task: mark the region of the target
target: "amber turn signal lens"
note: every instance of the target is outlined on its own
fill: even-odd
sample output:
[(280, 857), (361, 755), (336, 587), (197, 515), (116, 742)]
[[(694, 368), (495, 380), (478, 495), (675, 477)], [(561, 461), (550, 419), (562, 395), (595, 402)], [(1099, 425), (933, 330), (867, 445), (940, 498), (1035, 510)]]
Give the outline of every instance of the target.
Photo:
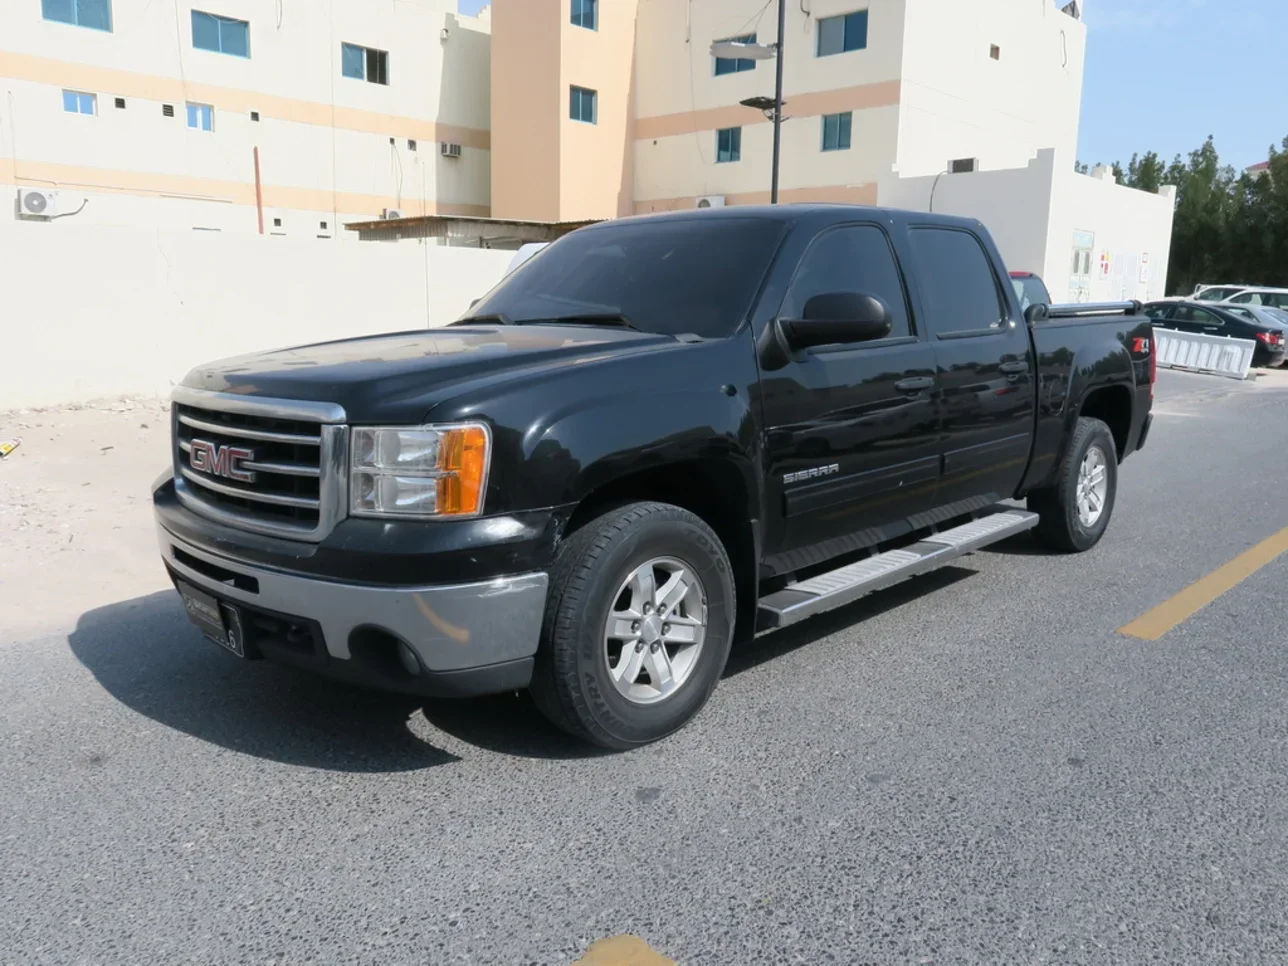
[(439, 515), (470, 515), (478, 513), (481, 507), (488, 460), (488, 440), (486, 430), (480, 426), (467, 426), (445, 430), (442, 434), (439, 451), (439, 468), (444, 474), (438, 481), (437, 507)]

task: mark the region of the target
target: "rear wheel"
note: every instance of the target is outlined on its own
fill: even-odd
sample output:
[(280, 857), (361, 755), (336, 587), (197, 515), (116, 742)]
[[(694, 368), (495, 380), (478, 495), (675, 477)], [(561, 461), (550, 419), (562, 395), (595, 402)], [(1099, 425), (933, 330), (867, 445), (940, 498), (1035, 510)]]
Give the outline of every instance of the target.
[(1057, 472), (1055, 486), (1030, 493), (1027, 507), (1041, 516), (1035, 534), (1041, 542), (1055, 549), (1067, 552), (1080, 552), (1091, 549), (1098, 543), (1107, 528), (1115, 503), (1118, 465), (1115, 441), (1107, 425), (1098, 419), (1082, 417), (1078, 419), (1066, 454)]
[(605, 513), (574, 532), (561, 547), (555, 564), (531, 692), (536, 704), (557, 726), (605, 748), (626, 749), (656, 741), (681, 727), (701, 710), (717, 683), (729, 653), (736, 610), (731, 565), (718, 537), (700, 518), (678, 507), (657, 503), (635, 503)]

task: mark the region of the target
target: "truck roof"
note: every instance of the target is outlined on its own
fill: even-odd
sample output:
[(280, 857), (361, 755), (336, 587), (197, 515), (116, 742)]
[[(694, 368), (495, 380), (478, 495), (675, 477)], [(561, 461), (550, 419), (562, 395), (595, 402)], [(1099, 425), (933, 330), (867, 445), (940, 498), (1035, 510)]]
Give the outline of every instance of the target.
[(647, 223), (659, 219), (680, 220), (703, 219), (731, 219), (752, 217), (794, 223), (810, 222), (825, 224), (832, 221), (848, 220), (860, 212), (865, 217), (898, 222), (912, 221), (921, 224), (936, 224), (963, 227), (981, 227), (982, 223), (978, 219), (900, 209), (836, 203), (731, 206), (718, 208), (692, 209), (644, 214), (597, 223), (579, 230), (594, 230), (628, 223)]

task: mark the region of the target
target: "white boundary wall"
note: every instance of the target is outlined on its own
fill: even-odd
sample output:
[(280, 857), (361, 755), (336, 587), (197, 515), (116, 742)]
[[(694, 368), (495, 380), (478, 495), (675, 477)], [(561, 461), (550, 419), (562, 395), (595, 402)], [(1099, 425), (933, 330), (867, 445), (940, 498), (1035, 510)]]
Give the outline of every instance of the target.
[[(1093, 302), (1161, 298), (1165, 291), (1174, 214), (1175, 189), (1167, 185), (1157, 194), (1143, 192), (1100, 178), (1075, 173), (1072, 162), (1052, 149), (1043, 149), (1025, 167), (911, 178), (890, 175), (879, 183), (880, 205), (977, 218), (990, 230), (1009, 269), (1035, 272), (1043, 277), (1054, 302)], [(1085, 248), (1075, 271), (1075, 247)]]
[(458, 317), (504, 275), (514, 252), (443, 247), (416, 242), (335, 244), (320, 240), (219, 233), (181, 232), (0, 221), (0, 411), (130, 395), (165, 395), (194, 365), (246, 352), (382, 332), (444, 325)]

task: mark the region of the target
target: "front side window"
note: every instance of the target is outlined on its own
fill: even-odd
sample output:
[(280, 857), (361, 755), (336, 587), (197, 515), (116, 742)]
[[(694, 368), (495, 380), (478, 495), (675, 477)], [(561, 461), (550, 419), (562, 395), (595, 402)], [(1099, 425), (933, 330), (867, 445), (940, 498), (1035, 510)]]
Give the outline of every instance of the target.
[(42, 0), (42, 16), (46, 20), (70, 24), (88, 28), (111, 32), (112, 28), (111, 5), (110, 0)]
[(910, 232), (911, 245), (920, 275), (929, 330), (938, 337), (984, 332), (1000, 328), (1004, 319), (997, 281), (990, 260), (977, 237), (967, 231), (938, 228), (917, 228)]
[(823, 57), (867, 48), (868, 20), (868, 10), (860, 10), (848, 14), (818, 19), (817, 24), (817, 37), (816, 56)]
[(622, 316), (641, 331), (672, 335), (690, 333), (706, 339), (730, 336), (743, 321), (785, 233), (781, 221), (750, 216), (730, 217), (696, 211), (688, 218), (663, 217), (651, 222), (605, 223), (573, 232), (548, 246), (509, 275), (462, 319), (502, 315), (515, 323), (593, 322), (585, 317)]
[(741, 127), (717, 130), (716, 135), (716, 163), (728, 163), (740, 161), (741, 141)]
[(1164, 319), (1168, 317), (1171, 306), (1165, 303), (1155, 303), (1144, 306), (1145, 312), (1148, 317), (1152, 319)]
[(213, 132), (213, 107), (209, 105), (193, 103), (187, 103), (187, 126), (192, 129), (208, 132)]
[[(726, 58), (716, 57), (714, 61), (714, 74), (717, 76), (754, 70), (756, 66), (756, 61), (748, 58)], [(729, 42), (734, 43), (753, 44), (757, 43), (757, 34), (752, 34), (729, 38), (719, 42), (724, 43)]]
[(368, 48), (345, 43), (342, 46), (342, 76), (362, 80), (377, 84), (388, 85), (389, 77), (388, 52), (381, 50)]
[(822, 116), (822, 151), (847, 150), (851, 148), (852, 112), (835, 114)]
[(597, 30), (597, 14), (598, 0), (571, 0), (571, 24), (591, 30)]
[(64, 90), (63, 95), (64, 112), (91, 116), (96, 114), (96, 94)]
[(1223, 324), (1221, 319), (1208, 311), (1191, 305), (1181, 305), (1176, 307), (1172, 315), (1172, 321), (1211, 326)]
[(249, 58), (249, 26), (248, 22), (195, 10), (191, 12), (192, 24), (192, 41), (194, 48), (236, 56)]
[(570, 119), (591, 124), (597, 124), (597, 91), (573, 86), (570, 89)]
[(892, 324), (890, 338), (909, 337), (911, 330), (903, 280), (885, 232), (875, 225), (853, 225), (828, 230), (815, 239), (801, 260), (780, 309), (779, 316), (786, 319), (802, 318), (807, 300), (817, 295), (844, 293), (869, 295), (879, 299), (889, 308)]

